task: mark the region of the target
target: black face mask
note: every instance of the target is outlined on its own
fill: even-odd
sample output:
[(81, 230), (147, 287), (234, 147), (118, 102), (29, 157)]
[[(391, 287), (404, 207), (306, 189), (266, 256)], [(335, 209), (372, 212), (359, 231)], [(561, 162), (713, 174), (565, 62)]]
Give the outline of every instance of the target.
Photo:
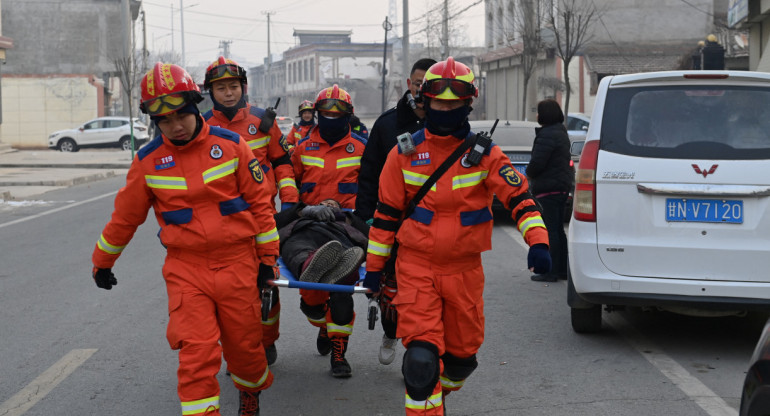
[(350, 129), (349, 123), (350, 121), (350, 115), (348, 115), (334, 119), (325, 117), (319, 114), (318, 119), (318, 126), (320, 135), (328, 144), (333, 145), (347, 135)]
[(453, 136), (464, 139), (470, 130), (470, 125), (466, 120), (472, 108), (467, 105), (448, 111), (433, 110), (427, 102), (425, 106), (426, 114), (426, 127), (430, 133), (441, 136), (453, 135)]

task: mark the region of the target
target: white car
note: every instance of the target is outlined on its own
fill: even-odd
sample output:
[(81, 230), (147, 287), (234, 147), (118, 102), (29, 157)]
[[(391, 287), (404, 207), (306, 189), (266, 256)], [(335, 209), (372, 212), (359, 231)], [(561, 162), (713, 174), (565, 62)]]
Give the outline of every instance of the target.
[(571, 142), (573, 142), (585, 139), (585, 137), (589, 127), (591, 119), (590, 117), (584, 114), (580, 113), (569, 113), (567, 117), (566, 127), (567, 127), (569, 137)]
[[(117, 147), (127, 150), (131, 150), (131, 134), (128, 117), (102, 117), (91, 120), (74, 129), (63, 130), (52, 133), (48, 139), (48, 148), (57, 149), (63, 152), (75, 152), (84, 147)], [(135, 149), (139, 147), (149, 139), (147, 126), (135, 117), (133, 125)]]
[(573, 329), (577, 332), (595, 332), (601, 329), (602, 305), (609, 311), (626, 306), (652, 307), (697, 316), (743, 312), (747, 310), (770, 310), (770, 132), (770, 74), (744, 71), (674, 71), (604, 77), (599, 85), (594, 111), (576, 174), (573, 215), (568, 236), (569, 263), (568, 296)]

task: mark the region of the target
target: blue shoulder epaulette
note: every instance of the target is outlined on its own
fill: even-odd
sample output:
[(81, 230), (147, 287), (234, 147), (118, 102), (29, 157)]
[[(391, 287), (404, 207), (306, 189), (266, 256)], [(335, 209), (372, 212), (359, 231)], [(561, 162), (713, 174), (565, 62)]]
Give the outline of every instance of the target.
[(161, 146), (163, 142), (161, 133), (159, 134), (148, 143), (137, 151), (137, 157), (141, 160), (155, 150)]
[(238, 143), (240, 138), (240, 135), (232, 131), (220, 127), (212, 126), (210, 128), (210, 134), (219, 137)]

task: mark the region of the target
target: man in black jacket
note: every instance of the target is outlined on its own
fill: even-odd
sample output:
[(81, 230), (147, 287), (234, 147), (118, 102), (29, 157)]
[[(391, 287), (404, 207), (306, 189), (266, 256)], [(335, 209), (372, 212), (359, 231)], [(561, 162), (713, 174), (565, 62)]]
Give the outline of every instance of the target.
[[(356, 199), (355, 212), (362, 220), (369, 221), (373, 218), (378, 199), (379, 179), (388, 154), (397, 143), (396, 137), (406, 132), (413, 133), (422, 128), (425, 115), (422, 101), (418, 95), (425, 73), (436, 61), (429, 58), (422, 58), (413, 64), (407, 83), (407, 90), (394, 108), (388, 110), (379, 116), (372, 127), (362, 158), (358, 179), (358, 194)], [(382, 313), (381, 323), (384, 331), (382, 343), (379, 353), (379, 361), (387, 366), (395, 359), (396, 337), (396, 319), (395, 310), (390, 303), (395, 295), (396, 288), (395, 275), (391, 272), (385, 273), (384, 286), (381, 291), (380, 306)]]

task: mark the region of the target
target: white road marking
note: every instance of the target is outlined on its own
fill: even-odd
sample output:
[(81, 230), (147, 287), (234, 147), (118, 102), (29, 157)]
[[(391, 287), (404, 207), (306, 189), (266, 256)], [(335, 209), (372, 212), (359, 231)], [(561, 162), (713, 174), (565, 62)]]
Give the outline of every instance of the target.
[(96, 352), (98, 349), (76, 349), (71, 351), (31, 382), (24, 388), (5, 402), (0, 405), (0, 415), (5, 416), (20, 416), (42, 399), (60, 383)]
[[(649, 362), (706, 412), (711, 416), (738, 416), (738, 411), (727, 404), (722, 398), (717, 395), (673, 359), (665, 354), (662, 350), (647, 340), (637, 331), (621, 316), (617, 313), (603, 314), (603, 319), (619, 333), (635, 349)], [(526, 249), (529, 249), (516, 227), (508, 226), (500, 227), (504, 231), (515, 241)]]
[(604, 320), (626, 339), (625, 340), (656, 368), (705, 411), (709, 416), (738, 416), (738, 411), (731, 407), (721, 398), (674, 360), (668, 356), (658, 347), (646, 339), (637, 331), (621, 316), (617, 312), (603, 315)]
[(85, 200), (66, 205), (61, 207), (46, 211), (27, 217), (22, 218), (8, 222), (0, 224), (0, 228), (6, 227), (12, 225), (38, 218), (71, 208), (95, 201), (103, 198), (115, 195), (118, 191), (114, 191), (109, 193), (98, 196)]

